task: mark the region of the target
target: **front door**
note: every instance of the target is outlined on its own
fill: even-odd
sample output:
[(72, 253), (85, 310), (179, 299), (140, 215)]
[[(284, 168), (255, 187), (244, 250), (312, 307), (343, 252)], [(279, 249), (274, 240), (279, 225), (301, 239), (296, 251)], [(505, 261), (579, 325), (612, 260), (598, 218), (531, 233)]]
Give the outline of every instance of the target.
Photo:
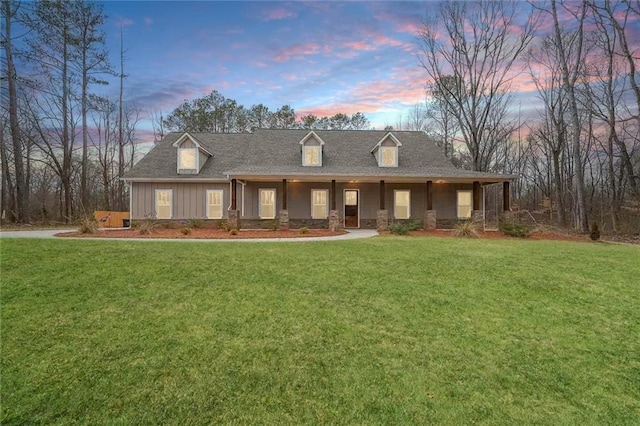
[(344, 224), (345, 228), (359, 228), (359, 190), (344, 190)]

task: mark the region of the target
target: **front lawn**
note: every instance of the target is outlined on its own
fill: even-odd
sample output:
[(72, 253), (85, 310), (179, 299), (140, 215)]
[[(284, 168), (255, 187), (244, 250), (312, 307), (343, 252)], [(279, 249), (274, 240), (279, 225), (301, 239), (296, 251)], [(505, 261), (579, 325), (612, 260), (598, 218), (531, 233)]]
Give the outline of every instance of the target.
[(160, 242), (2, 239), (1, 244), (1, 424), (206, 424), (229, 423), (252, 424), (468, 424), (478, 422), (490, 424), (640, 424), (640, 247), (594, 243), (387, 237), (356, 241), (273, 243)]

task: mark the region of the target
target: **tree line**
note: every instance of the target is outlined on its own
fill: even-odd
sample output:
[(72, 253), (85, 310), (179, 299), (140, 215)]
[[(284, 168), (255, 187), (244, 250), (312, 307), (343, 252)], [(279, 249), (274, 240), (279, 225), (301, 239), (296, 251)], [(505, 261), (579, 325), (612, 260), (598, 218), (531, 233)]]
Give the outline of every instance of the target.
[[(631, 31), (640, 24), (640, 1), (564, 1), (552, 0), (548, 2), (531, 2), (529, 15), (522, 16), (523, 3), (514, 1), (442, 2), (432, 19), (425, 20), (418, 34), (419, 60), (428, 80), (426, 102), (413, 108), (399, 125), (407, 129), (425, 130), (435, 136), (446, 154), (464, 167), (474, 170), (499, 172), (520, 175), (514, 186), (516, 204), (524, 210), (547, 213), (552, 224), (587, 232), (591, 221), (610, 231), (640, 233), (640, 76), (636, 68), (639, 52)], [(534, 86), (541, 106), (535, 115), (526, 117), (514, 113), (515, 81), (530, 81)]]

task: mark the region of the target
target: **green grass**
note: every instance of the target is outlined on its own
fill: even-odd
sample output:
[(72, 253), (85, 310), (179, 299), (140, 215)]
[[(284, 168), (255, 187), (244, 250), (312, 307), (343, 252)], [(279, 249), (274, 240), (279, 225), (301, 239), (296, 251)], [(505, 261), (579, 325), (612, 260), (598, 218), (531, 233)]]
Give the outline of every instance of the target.
[(205, 243), (2, 239), (1, 243), (1, 424), (67, 424), (292, 424), (640, 424), (640, 248), (598, 243), (388, 237), (357, 241), (299, 243)]

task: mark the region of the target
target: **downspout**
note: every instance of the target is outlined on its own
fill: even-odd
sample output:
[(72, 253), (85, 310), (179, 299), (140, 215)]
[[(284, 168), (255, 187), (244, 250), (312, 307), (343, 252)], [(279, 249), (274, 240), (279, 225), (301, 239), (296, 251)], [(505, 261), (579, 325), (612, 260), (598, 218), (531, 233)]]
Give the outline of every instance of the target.
[(129, 188), (129, 211), (130, 215), (129, 220), (129, 228), (132, 228), (133, 213), (132, 208), (133, 204), (132, 199), (133, 201), (133, 182), (127, 182), (125, 179), (125, 183), (127, 183)]

